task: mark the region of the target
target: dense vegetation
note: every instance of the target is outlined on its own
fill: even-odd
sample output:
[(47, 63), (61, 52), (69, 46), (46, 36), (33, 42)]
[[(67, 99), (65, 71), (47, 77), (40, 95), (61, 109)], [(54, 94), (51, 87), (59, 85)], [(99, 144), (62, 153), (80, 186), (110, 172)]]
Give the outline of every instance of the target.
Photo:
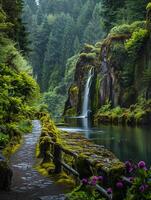
[[(35, 76), (43, 92), (47, 92), (44, 96), (44, 102), (49, 103), (49, 109), (53, 114), (57, 114), (63, 112), (63, 105), (65, 101), (67, 93), (67, 87), (71, 84), (74, 74), (73, 72), (68, 80), (68, 72), (73, 71), (75, 67), (74, 62), (75, 64), (77, 56), (74, 56), (76, 54), (81, 50), (84, 43), (86, 42), (90, 43), (94, 43), (105, 35), (101, 25), (100, 14), (101, 16), (101, 4), (99, 0), (65, 0), (49, 1), (45, 0), (43, 1), (39, 1), (39, 5), (36, 5), (34, 0), (29, 1), (25, 0), (25, 6), (24, 13), (23, 17), (24, 21), (28, 23), (28, 29), (31, 34), (31, 39), (33, 43), (31, 47), (33, 51), (30, 56), (31, 62), (33, 66), (33, 71)], [(70, 60), (67, 59), (73, 56)], [(53, 112), (55, 107), (55, 113)]]
[[(151, 120), (151, 13), (151, 3), (147, 0), (143, 1), (125, 0), (42, 0), (37, 1), (33, 0), (1, 0), (0, 3), (0, 147), (4, 148), (9, 143), (8, 148), (13, 149), (13, 146), (19, 143), (23, 132), (28, 132), (31, 127), (31, 120), (36, 116), (41, 119), (42, 125), (42, 132), (37, 147), (37, 153), (39, 157), (43, 159), (39, 170), (44, 170), (47, 175), (53, 172), (60, 173), (61, 169), (52, 171), (50, 161), (54, 162), (55, 165), (60, 165), (61, 156), (60, 149), (67, 148), (64, 153), (67, 152), (68, 156), (63, 156), (66, 162), (78, 171), (80, 179), (84, 178), (81, 183), (82, 184), (67, 197), (71, 200), (78, 199), (105, 199), (95, 189), (96, 184), (105, 187), (108, 195), (113, 196), (113, 199), (144, 200), (151, 199), (151, 170), (147, 168), (145, 162), (141, 161), (136, 165), (129, 160), (124, 165), (110, 152), (103, 147), (99, 147), (88, 141), (80, 135), (69, 134), (67, 133), (61, 134), (56, 127), (50, 118), (48, 113), (42, 112), (36, 112), (36, 100), (40, 95), (39, 89), (43, 92), (42, 102), (48, 104), (48, 109), (53, 115), (62, 114), (65, 101), (68, 94), (63, 115), (72, 116), (81, 114), (85, 88), (90, 70), (93, 70), (92, 83), (90, 84), (90, 98), (89, 110), (95, 123), (107, 123), (135, 125), (150, 124)], [(68, 158), (71, 149), (76, 153), (75, 163)], [(123, 174), (127, 176), (129, 184), (125, 183), (121, 177)], [(32, 77), (32, 72), (37, 80), (39, 87)], [(27, 59), (32, 63), (33, 71), (27, 60)], [(54, 158), (50, 160), (50, 154), (54, 154)], [(102, 176), (91, 176), (100, 173)], [(50, 144), (53, 144), (53, 148), (50, 148)], [(96, 167), (93, 170), (92, 165)], [(87, 151), (91, 148), (90, 152)]]
[[(151, 111), (150, 102), (151, 95), (150, 86), (150, 50), (150, 10), (148, 5), (147, 10), (147, 21), (136, 21), (130, 24), (123, 24), (115, 26), (111, 29), (106, 38), (100, 42), (93, 45), (86, 45), (81, 53), (76, 66), (75, 79), (73, 85), (69, 90), (69, 96), (65, 108), (65, 115), (74, 115), (81, 114), (84, 90), (89, 70), (93, 67), (95, 71), (95, 73), (91, 87), (90, 101), (92, 113), (95, 123), (113, 123), (117, 124), (120, 123), (132, 125), (137, 124), (150, 124), (150, 115)], [(78, 92), (75, 92), (75, 87)]]
[[(132, 0), (115, 1), (111, 0), (85, 0), (87, 1), (79, 0), (59, 0), (55, 1), (51, 0), (45, 0), (41, 1), (37, 4), (35, 0), (25, 0), (25, 5), (23, 19), (27, 24), (28, 31), (30, 32), (30, 40), (33, 41), (31, 45), (32, 52), (30, 55), (30, 59), (33, 66), (33, 71), (42, 91), (45, 92), (43, 101), (49, 105), (49, 111), (51, 111), (53, 115), (57, 115), (63, 112), (63, 107), (67, 94), (67, 90), (73, 79), (73, 72), (72, 75), (72, 80), (67, 78), (67, 68), (74, 72), (76, 59), (72, 58), (68, 63), (67, 60), (82, 50), (84, 43), (94, 44), (106, 36), (112, 27), (121, 24), (129, 24), (136, 20), (144, 20), (146, 14), (145, 10), (148, 0), (136, 2)], [(55, 113), (53, 112), (55, 107)]]
[(25, 131), (29, 131), (29, 127), (31, 127), (31, 123), (28, 120), (34, 116), (34, 110), (32, 107), (32, 103), (35, 98), (39, 92), (39, 88), (37, 84), (29, 74), (31, 74), (32, 70), (28, 63), (21, 54), (27, 54), (28, 47), (26, 41), (26, 34), (24, 25), (21, 20), (22, 5), (22, 1), (2, 1), (0, 11), (0, 74), (0, 146), (4, 146), (11, 140), (15, 143), (19, 142), (21, 137), (21, 133)]

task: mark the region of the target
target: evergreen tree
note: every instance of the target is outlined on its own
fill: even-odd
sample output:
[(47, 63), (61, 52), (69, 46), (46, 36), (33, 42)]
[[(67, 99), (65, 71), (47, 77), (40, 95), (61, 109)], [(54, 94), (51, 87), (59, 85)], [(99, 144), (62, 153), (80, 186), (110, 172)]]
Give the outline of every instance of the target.
[(9, 32), (9, 37), (13, 39), (12, 40), (16, 41), (19, 49), (23, 51), (24, 54), (27, 53), (28, 49), (28, 42), (27, 35), (28, 35), (25, 29), (25, 27), (23, 23), (21, 18), (23, 6), (23, 1), (21, 0), (11, 1), (13, 0), (2, 0), (1, 5), (2, 3), (2, 8), (6, 14), (7, 16), (7, 20), (11, 23), (13, 24), (13, 28)]
[(80, 44), (78, 36), (76, 36), (74, 42), (73, 46), (74, 54), (78, 53), (80, 50)]
[(127, 17), (129, 22), (132, 22), (138, 20), (136, 21), (143, 20), (144, 20), (146, 15), (146, 8), (147, 4), (151, 1), (149, 0), (137, 0), (137, 2), (133, 0), (126, 0), (125, 5), (127, 12)]
[(83, 42), (84, 43), (96, 43), (98, 40), (99, 39), (103, 38), (104, 34), (103, 29), (103, 25), (101, 23), (101, 17), (102, 5), (101, 3), (97, 3), (92, 14), (92, 18), (88, 24), (84, 32), (83, 39), (84, 37)]

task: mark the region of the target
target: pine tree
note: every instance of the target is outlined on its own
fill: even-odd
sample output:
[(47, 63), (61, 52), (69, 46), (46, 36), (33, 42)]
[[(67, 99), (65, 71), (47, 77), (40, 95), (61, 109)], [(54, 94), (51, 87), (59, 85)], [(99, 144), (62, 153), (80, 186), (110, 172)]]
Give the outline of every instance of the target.
[(78, 36), (76, 35), (73, 46), (74, 54), (78, 53), (80, 50), (80, 45), (81, 47)]
[(12, 40), (16, 41), (18, 48), (23, 51), (24, 54), (26, 54), (28, 50), (28, 42), (27, 35), (28, 35), (25, 29), (25, 27), (23, 23), (22, 22), (21, 16), (23, 8), (23, 1), (21, 0), (11, 1), (13, 0), (2, 0), (2, 9), (3, 9), (7, 16), (7, 21), (8, 21), (13, 24), (13, 28), (9, 32), (9, 36)]
[(144, 1), (140, 0), (135, 1), (133, 0), (126, 0), (125, 5), (127, 12), (127, 17), (129, 22), (132, 22), (138, 20), (136, 21), (143, 20), (144, 20), (146, 15), (146, 8), (147, 4), (151, 1), (149, 0), (142, 0)]

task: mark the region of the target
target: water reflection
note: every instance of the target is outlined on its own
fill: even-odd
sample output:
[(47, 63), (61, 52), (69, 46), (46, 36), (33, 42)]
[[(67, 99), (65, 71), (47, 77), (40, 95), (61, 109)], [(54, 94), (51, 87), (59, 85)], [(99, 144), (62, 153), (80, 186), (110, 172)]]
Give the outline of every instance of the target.
[(69, 132), (80, 132), (93, 141), (97, 144), (102, 145), (111, 150), (122, 160), (124, 161), (130, 159), (137, 161), (141, 160), (145, 160), (148, 164), (151, 164), (151, 138), (150, 129), (151, 127), (138, 128), (137, 126), (136, 128), (117, 126), (106, 126), (102, 125), (99, 127), (92, 127), (92, 125), (90, 121), (86, 118), (80, 119), (73, 119), (69, 118), (71, 119), (66, 119), (66, 121), (69, 125), (69, 127), (60, 127)]

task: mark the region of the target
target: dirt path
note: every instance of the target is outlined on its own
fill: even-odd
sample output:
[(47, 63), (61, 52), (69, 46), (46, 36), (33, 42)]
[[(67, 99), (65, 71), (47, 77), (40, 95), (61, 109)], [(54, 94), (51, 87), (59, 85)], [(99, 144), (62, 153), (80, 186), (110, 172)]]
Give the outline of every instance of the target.
[(65, 199), (63, 194), (66, 188), (65, 187), (56, 185), (54, 182), (47, 178), (40, 175), (33, 167), (35, 163), (36, 159), (35, 158), (35, 146), (40, 134), (41, 130), (40, 122), (35, 120), (34, 122), (33, 120), (33, 129), (32, 134), (28, 134), (24, 136), (24, 143), (19, 151), (18, 151), (13, 155), (11, 160), (11, 164), (13, 171), (12, 191), (8, 192), (0, 192), (0, 200), (39, 200), (37, 199), (46, 200), (61, 200)]

